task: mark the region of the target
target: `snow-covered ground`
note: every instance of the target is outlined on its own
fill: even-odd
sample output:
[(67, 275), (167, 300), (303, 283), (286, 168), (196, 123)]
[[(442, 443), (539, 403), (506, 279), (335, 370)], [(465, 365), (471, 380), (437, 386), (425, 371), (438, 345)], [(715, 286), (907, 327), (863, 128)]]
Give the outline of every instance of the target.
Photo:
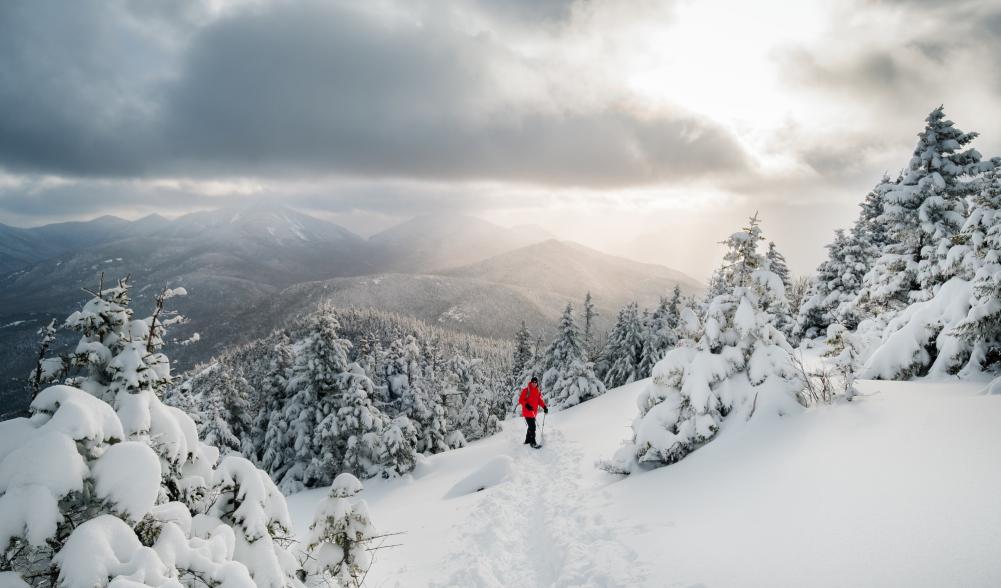
[[(367, 586), (666, 586), (711, 588), (730, 586), (1001, 586), (1001, 457), (1001, 395), (978, 395), (984, 384), (956, 383), (861, 382), (862, 395), (854, 403), (815, 408), (795, 418), (756, 418), (746, 424), (727, 421), (716, 440), (675, 465), (623, 479), (596, 469), (593, 462), (611, 456), (636, 413), (634, 400), (646, 382), (638, 382), (561, 413), (551, 412), (545, 429), (545, 448), (537, 452), (522, 445), (523, 425), (509, 420), (502, 434), (432, 458), (420, 466), (411, 480), (369, 480), (363, 495), (381, 532), (406, 532), (387, 541), (403, 545), (378, 551)], [(290, 496), (289, 504), (301, 537), (325, 489)]]

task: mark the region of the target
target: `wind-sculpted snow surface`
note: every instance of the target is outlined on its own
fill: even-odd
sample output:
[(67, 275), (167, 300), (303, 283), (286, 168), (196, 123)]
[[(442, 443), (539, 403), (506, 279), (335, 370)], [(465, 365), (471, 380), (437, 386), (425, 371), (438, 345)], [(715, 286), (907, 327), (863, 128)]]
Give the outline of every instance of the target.
[(509, 481), (514, 474), (514, 461), (509, 455), (502, 455), (492, 459), (453, 486), (446, 495), (446, 497), (456, 497), (486, 490), (505, 482)]

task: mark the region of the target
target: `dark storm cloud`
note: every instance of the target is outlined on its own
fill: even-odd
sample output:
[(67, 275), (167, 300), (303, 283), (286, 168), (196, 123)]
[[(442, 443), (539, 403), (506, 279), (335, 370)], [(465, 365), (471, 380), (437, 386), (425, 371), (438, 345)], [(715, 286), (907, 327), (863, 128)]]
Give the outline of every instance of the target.
[(879, 49), (863, 52), (852, 59), (827, 60), (825, 55), (819, 55), (802, 47), (789, 47), (775, 53), (775, 58), (782, 68), (783, 77), (788, 83), (827, 92), (840, 92), (854, 96), (889, 98), (896, 96), (916, 84), (920, 84), (923, 78), (920, 71), (910, 71), (894, 53)]
[(140, 171), (146, 163), (143, 159), (151, 150), (149, 131), (151, 116), (148, 108), (152, 100), (140, 83), (146, 63), (160, 63), (157, 46), (131, 27), (110, 4), (86, 0), (79, 2), (0, 2), (0, 165), (12, 169), (42, 170), (73, 174), (99, 174), (111, 171), (133, 173)]
[(208, 191), (205, 185), (189, 182), (153, 182), (133, 180), (78, 178), (72, 182), (52, 184), (35, 177), (16, 186), (0, 187), (0, 219), (20, 226), (122, 211), (176, 214), (193, 210), (235, 205), (280, 203), (304, 210), (332, 213), (370, 212), (396, 218), (444, 211), (469, 213), (537, 205), (535, 197), (487, 189), (471, 199), (468, 185), (454, 183), (428, 183), (405, 181), (318, 181), (288, 183), (276, 182), (246, 186), (236, 183), (228, 186), (217, 182)]
[(572, 0), (469, 0), (475, 7), (492, 17), (523, 24), (560, 24), (569, 20), (576, 2)]
[[(420, 21), (377, 14), (364, 5), (346, 6), (332, 2), (279, 3), (232, 14), (195, 30), (188, 5), (174, 12), (145, 3), (124, 10), (119, 4), (5, 3), (0, 14), (0, 165), (10, 170), (75, 175), (134, 177), (160, 175), (350, 175), (436, 179), (485, 179), (546, 184), (612, 186), (740, 172), (747, 168), (745, 154), (727, 131), (698, 116), (680, 114), (641, 117), (615, 105), (576, 111), (509, 97), (503, 72), (514, 70), (546, 82), (543, 72), (486, 34), (473, 36), (457, 31), (446, 17), (428, 13)], [(534, 19), (538, 9), (553, 18), (566, 18), (568, 3), (556, 2), (538, 6), (526, 2), (506, 9)], [(139, 26), (151, 12), (163, 25), (154, 31)]]
[[(949, 2), (892, 0), (871, 0), (856, 8), (869, 10), (869, 18), (837, 18), (830, 21), (825, 35), (809, 44), (787, 46), (773, 53), (783, 82), (789, 90), (866, 115), (858, 120), (845, 119), (841, 125), (821, 130), (800, 126), (786, 135), (780, 131), (773, 135), (785, 152), (813, 173), (800, 178), (805, 182), (817, 177), (846, 186), (859, 186), (877, 182), (883, 172), (894, 174), (907, 163), (916, 136), (929, 112), (944, 102), (947, 113), (952, 113), (950, 98), (987, 87), (982, 81), (1001, 77), (997, 68), (983, 67), (983, 79), (968, 78), (961, 72), (993, 54), (995, 60), (1001, 58), (1001, 38), (991, 23), (1001, 18), (1001, 5), (983, 0)], [(914, 24), (894, 30), (873, 25), (883, 19)], [(964, 111), (963, 128), (979, 121)]]
[[(944, 74), (940, 67), (983, 60), (979, 52), (986, 50), (994, 59), (1001, 59), (1001, 4), (991, 0), (958, 0), (947, 2), (936, 0), (869, 0), (866, 4), (874, 8), (891, 10), (899, 18), (916, 24), (889, 44), (884, 37), (875, 42), (856, 37), (854, 20), (846, 19), (834, 33), (839, 40), (852, 39), (854, 44), (848, 51), (839, 43), (829, 43), (811, 50), (804, 47), (791, 47), (776, 54), (778, 60), (785, 68), (784, 74), (789, 82), (807, 85), (814, 84), (871, 99), (895, 99), (908, 92), (922, 92), (933, 95)], [(1001, 70), (985, 66), (984, 75), (1001, 79)], [(870, 18), (877, 19), (881, 16), (876, 13)]]
[[(393, 217), (404, 217), (445, 211), (469, 213), (537, 204), (522, 197), (509, 194), (481, 194), (476, 198), (470, 198), (468, 187), (452, 184), (437, 184), (433, 185), (391, 182), (367, 182), (347, 186), (327, 187), (312, 187), (281, 197), (281, 202), (304, 210), (336, 213), (371, 212)], [(275, 201), (264, 196), (263, 201)]]

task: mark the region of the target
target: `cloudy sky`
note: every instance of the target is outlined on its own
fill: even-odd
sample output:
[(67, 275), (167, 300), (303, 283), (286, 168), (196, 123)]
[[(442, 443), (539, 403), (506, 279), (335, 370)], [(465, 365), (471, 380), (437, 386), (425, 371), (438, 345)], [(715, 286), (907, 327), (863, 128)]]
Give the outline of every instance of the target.
[(707, 277), (720, 254), (716, 243), (756, 209), (796, 272), (808, 272), (822, 258), (833, 229), (851, 223), (858, 202), (883, 173), (905, 166), (927, 113), (941, 103), (960, 128), (982, 132), (976, 146), (987, 156), (1001, 153), (1001, 5), (993, 1), (761, 0), (568, 1), (552, 0), (186, 1), (41, 1), (0, 3), (0, 222), (21, 226), (111, 214), (134, 218), (153, 211), (168, 215), (229, 204), (282, 202), (366, 234), (417, 214), (463, 211), (507, 225), (538, 224), (557, 235)]

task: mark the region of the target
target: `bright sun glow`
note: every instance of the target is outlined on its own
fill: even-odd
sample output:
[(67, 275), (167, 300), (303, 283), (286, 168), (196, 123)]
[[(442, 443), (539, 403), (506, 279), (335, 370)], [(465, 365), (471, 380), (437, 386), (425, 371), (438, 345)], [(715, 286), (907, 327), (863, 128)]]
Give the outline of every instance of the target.
[(682, 5), (675, 20), (658, 34), (636, 39), (635, 61), (628, 67), (627, 83), (637, 93), (657, 102), (677, 104), (721, 122), (726, 122), (742, 134), (763, 128), (773, 128), (790, 114), (790, 104), (781, 99), (777, 84), (776, 65), (771, 57), (776, 49), (813, 39), (821, 28), (823, 14), (817, 3), (779, 1), (732, 3), (715, 0)]

